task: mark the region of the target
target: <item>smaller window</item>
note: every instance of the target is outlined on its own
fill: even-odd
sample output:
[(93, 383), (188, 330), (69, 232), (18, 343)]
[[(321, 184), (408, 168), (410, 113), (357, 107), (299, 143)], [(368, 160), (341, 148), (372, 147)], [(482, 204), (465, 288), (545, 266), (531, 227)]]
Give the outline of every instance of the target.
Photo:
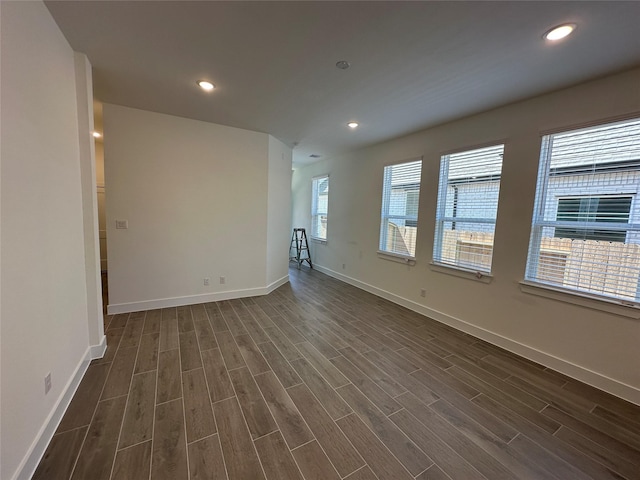
[(576, 228), (555, 227), (554, 238), (569, 238), (575, 240), (596, 240), (612, 242), (625, 242), (626, 236), (626, 231), (614, 231), (580, 227), (586, 222), (628, 223), (632, 196), (577, 196), (579, 197), (558, 198), (556, 222), (576, 222)]
[(422, 163), (422, 159), (409, 162), (386, 166), (384, 171), (380, 239), (379, 248), (381, 252), (386, 252), (409, 257), (415, 257), (419, 198)]
[(487, 272), (491, 271), (495, 224), (497, 212), (504, 144), (442, 156), (441, 161), (434, 248), (434, 262), (455, 267)]
[(327, 237), (328, 200), (329, 190), (329, 175), (324, 175), (324, 176), (313, 178), (312, 183), (312, 212), (311, 237), (320, 240), (326, 241)]

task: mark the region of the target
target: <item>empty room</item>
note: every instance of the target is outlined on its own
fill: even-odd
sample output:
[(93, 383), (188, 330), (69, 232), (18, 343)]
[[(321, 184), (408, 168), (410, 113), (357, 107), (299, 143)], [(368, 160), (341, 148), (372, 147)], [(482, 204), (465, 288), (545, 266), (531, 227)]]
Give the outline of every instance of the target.
[(349, 480), (640, 479), (640, 33), (640, 1), (130, 1), (0, 0), (0, 479), (4, 480)]

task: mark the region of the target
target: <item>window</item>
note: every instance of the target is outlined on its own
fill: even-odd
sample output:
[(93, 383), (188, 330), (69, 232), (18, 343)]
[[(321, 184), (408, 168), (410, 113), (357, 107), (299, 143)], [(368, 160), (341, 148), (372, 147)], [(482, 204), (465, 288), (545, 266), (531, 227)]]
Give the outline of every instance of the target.
[(410, 257), (415, 257), (419, 197), (422, 163), (421, 159), (404, 163), (386, 166), (384, 172), (381, 218), (380, 240), (379, 247), (380, 251)]
[(640, 268), (640, 209), (636, 196), (640, 180), (640, 118), (550, 135), (543, 137), (531, 237), (525, 279), (540, 284), (546, 284), (572, 291), (594, 294), (621, 300), (638, 302), (640, 298), (639, 280)]
[(329, 190), (329, 175), (324, 175), (324, 176), (313, 178), (312, 183), (312, 214), (311, 237), (317, 239), (326, 241), (327, 237), (328, 198)]
[[(617, 223), (621, 222), (628, 223), (631, 204), (631, 197), (606, 196), (596, 197), (583, 196), (579, 197), (559, 198), (556, 218), (557, 222), (608, 222)], [(584, 239), (624, 242), (626, 237), (626, 231), (611, 231), (599, 229), (569, 228), (556, 227), (554, 237), (559, 238)]]
[(434, 247), (434, 262), (455, 267), (485, 272), (491, 272), (494, 234), (497, 212), (504, 144), (441, 156), (441, 160)]

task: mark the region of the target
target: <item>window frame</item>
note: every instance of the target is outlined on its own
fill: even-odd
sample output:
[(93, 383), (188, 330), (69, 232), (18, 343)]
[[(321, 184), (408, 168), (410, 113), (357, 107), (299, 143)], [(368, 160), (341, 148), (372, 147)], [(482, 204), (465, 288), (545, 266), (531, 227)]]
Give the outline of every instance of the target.
[[(311, 214), (311, 228), (310, 237), (311, 239), (319, 242), (326, 243), (328, 235), (328, 214), (330, 178), (330, 174), (324, 174), (316, 176), (312, 177)], [(320, 194), (318, 188), (321, 181), (326, 179), (327, 183), (327, 191), (326, 195), (327, 199), (327, 205), (326, 212), (319, 212), (318, 207)], [(319, 236), (317, 231), (315, 231), (315, 227), (317, 224), (317, 219), (324, 216), (325, 220), (325, 237)]]
[[(475, 264), (443, 261), (442, 257), (445, 223), (465, 223), (493, 225), (494, 232), (497, 221), (499, 204), (500, 186), (506, 141), (500, 140), (495, 142), (459, 149), (441, 154), (438, 182), (438, 192), (435, 221), (434, 241), (433, 245), (432, 264), (433, 270), (443, 273), (459, 272), (458, 276), (489, 282), (492, 277), (493, 251), (495, 237), (491, 244), (491, 263), (487, 269)], [(449, 170), (451, 156), (485, 149), (497, 148), (502, 146), (500, 169), (500, 173), (497, 177), (498, 183), (498, 190), (496, 202), (496, 213), (495, 218), (483, 217), (450, 217), (446, 215), (447, 203), (447, 190), (450, 185)], [(477, 242), (483, 248), (487, 247), (486, 242)], [(486, 181), (495, 180), (492, 173)], [(457, 200), (453, 200), (458, 208)]]
[[(615, 243), (633, 244), (627, 241), (631, 232), (640, 233), (640, 222), (633, 220), (638, 200), (638, 189), (627, 185), (622, 188), (605, 185), (589, 194), (583, 195), (572, 193), (568, 187), (555, 191), (555, 215), (557, 219), (559, 199), (571, 197), (575, 198), (582, 197), (600, 198), (605, 197), (631, 197), (627, 222), (580, 222), (566, 221), (562, 222), (545, 220), (545, 210), (550, 192), (549, 180), (553, 169), (555, 174), (564, 167), (551, 167), (553, 148), (553, 136), (575, 133), (599, 127), (606, 128), (622, 123), (640, 121), (640, 117), (636, 115), (631, 117), (619, 117), (557, 130), (541, 132), (541, 143), (534, 206), (532, 214), (531, 230), (524, 279), (519, 283), (523, 292), (592, 308), (632, 318), (640, 318), (640, 277), (635, 300), (630, 300), (619, 295), (580, 288), (577, 286), (541, 281), (536, 274), (541, 267), (539, 258), (543, 252), (541, 246), (544, 228), (554, 228), (554, 239), (556, 227), (572, 229), (621, 231), (625, 233), (625, 241)], [(633, 171), (640, 172), (640, 168), (625, 165), (625, 159), (584, 165), (584, 171), (592, 171), (594, 165), (600, 165), (603, 171)], [(532, 261), (532, 255), (537, 255), (538, 261)], [(612, 242), (616, 240), (598, 240), (594, 241)], [(580, 227), (576, 228), (574, 223), (579, 223)]]
[[(383, 168), (383, 173), (380, 218), (380, 225), (378, 247), (377, 253), (383, 258), (413, 265), (415, 264), (418, 232), (418, 224), (420, 193), (422, 182), (422, 178), (423, 156), (413, 158), (396, 162), (385, 164)], [(416, 215), (402, 215), (390, 214), (391, 204), (391, 194), (393, 190), (392, 180), (393, 168), (408, 165), (414, 163), (419, 163), (419, 178), (417, 182), (404, 184), (416, 187), (409, 190), (404, 190), (410, 193), (417, 193), (416, 210)], [(388, 243), (388, 223), (390, 219), (409, 221), (416, 225), (411, 227), (416, 229), (415, 235), (416, 237), (413, 254), (406, 254), (382, 248)]]

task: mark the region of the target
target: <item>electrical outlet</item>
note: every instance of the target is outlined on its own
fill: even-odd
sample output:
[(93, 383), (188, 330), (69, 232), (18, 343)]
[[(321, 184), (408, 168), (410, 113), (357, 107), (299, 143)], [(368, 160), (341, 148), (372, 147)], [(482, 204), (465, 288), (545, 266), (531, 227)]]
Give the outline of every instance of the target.
[(220, 276), (219, 280), (220, 284), (225, 284), (226, 282), (226, 277), (224, 276)]
[(52, 386), (51, 377), (51, 373), (49, 373), (45, 376), (44, 380), (45, 388), (45, 396), (50, 391)]
[(424, 298), (425, 296), (426, 298), (426, 289), (421, 289), (420, 292), (420, 296)]
[(210, 278), (206, 277), (208, 278), (204, 278), (203, 282), (204, 286), (209, 286), (210, 284)]

